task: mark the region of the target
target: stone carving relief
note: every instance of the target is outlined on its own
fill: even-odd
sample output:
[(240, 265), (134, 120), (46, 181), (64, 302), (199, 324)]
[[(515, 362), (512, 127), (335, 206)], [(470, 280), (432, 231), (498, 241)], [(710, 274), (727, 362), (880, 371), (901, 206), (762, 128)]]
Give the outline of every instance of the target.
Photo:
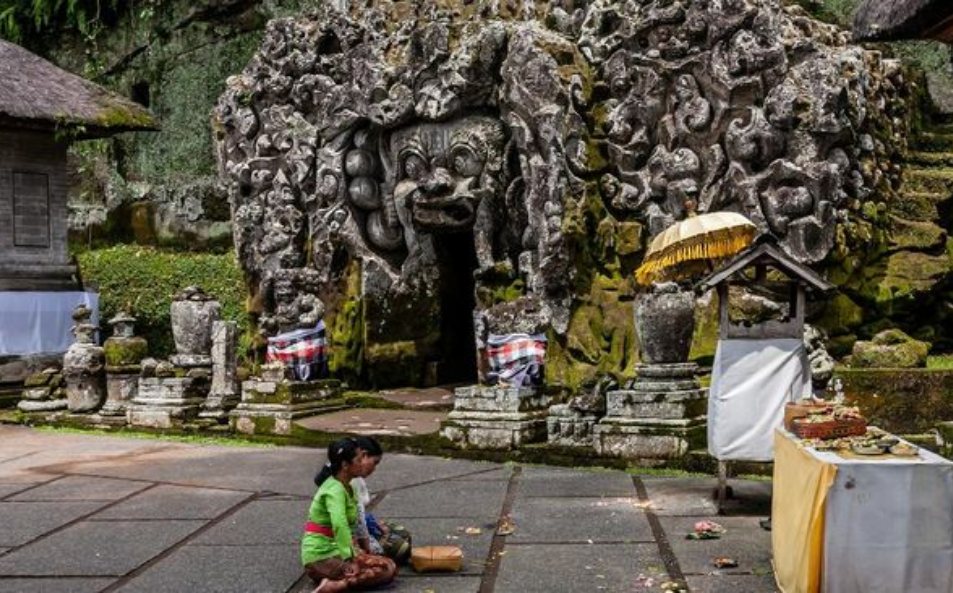
[(567, 332), (574, 297), (572, 247), (564, 229), (571, 212), (593, 195), (617, 221), (642, 221), (650, 237), (684, 216), (689, 199), (702, 211), (729, 210), (743, 212), (801, 262), (815, 263), (827, 256), (848, 203), (865, 197), (877, 167), (860, 167), (873, 148), (854, 139), (862, 135), (881, 66), (861, 48), (847, 45), (847, 34), (772, 0), (568, 0), (549, 3), (479, 1), (450, 8), (435, 0), (414, 3), (328, 3), (314, 16), (270, 22), (259, 51), (241, 74), (231, 78), (216, 110), (220, 174), (229, 183), (238, 256), (263, 307), (261, 322), (267, 334), (306, 323), (323, 311), (345, 261), (361, 261), (363, 294), (385, 304), (398, 297), (431, 298), (442, 274), (438, 245), (445, 234), (461, 234), (472, 239), (477, 289), (492, 275), (524, 276), (525, 296), (539, 300), (555, 333)]

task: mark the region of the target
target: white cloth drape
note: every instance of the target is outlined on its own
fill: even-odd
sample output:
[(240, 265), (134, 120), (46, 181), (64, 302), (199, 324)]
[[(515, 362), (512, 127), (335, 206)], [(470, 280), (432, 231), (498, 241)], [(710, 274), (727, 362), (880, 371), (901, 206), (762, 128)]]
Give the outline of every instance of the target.
[(815, 457), (838, 466), (836, 479), (828, 494), (825, 513), (823, 593), (893, 593), (897, 592), (946, 593), (953, 591), (953, 463), (922, 449), (920, 458), (915, 461), (893, 459), (872, 461), (846, 460), (832, 453), (809, 450)]
[(802, 339), (784, 339), (756, 340), (731, 339), (718, 341), (714, 364), (708, 406), (708, 450), (717, 460), (772, 461), (774, 430), (783, 424), (784, 403), (811, 395), (810, 367)]
[(74, 340), (70, 330), (73, 325), (72, 313), (79, 304), (84, 304), (93, 311), (92, 322), (98, 324), (98, 311), (99, 297), (98, 293), (73, 291), (59, 292), (25, 292), (9, 291), (0, 293), (0, 355), (52, 354), (65, 352)]

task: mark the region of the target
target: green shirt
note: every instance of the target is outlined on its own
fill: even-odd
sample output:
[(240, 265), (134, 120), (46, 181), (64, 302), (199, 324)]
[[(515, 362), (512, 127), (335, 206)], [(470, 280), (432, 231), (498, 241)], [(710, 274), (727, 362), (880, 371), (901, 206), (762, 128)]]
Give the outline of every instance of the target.
[(308, 521), (332, 528), (334, 535), (333, 539), (321, 534), (305, 532), (302, 539), (301, 554), (302, 565), (307, 565), (313, 562), (335, 557), (347, 560), (354, 556), (351, 526), (356, 522), (358, 513), (357, 502), (350, 489), (335, 478), (330, 476), (320, 487), (314, 496), (309, 512)]

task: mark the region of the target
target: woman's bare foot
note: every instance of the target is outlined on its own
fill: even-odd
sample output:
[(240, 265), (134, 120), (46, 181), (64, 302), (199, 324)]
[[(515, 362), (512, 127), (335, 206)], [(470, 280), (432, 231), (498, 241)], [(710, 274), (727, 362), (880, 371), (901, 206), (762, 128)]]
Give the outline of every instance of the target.
[(337, 593), (345, 591), (347, 589), (347, 585), (345, 581), (336, 581), (325, 578), (319, 584), (313, 591), (312, 593)]

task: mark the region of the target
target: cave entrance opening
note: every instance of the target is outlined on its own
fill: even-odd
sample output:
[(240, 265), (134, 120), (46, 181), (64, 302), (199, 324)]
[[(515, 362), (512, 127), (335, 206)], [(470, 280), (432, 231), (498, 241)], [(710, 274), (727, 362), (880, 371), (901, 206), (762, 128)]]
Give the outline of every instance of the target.
[(476, 305), (474, 272), (477, 268), (477, 260), (472, 232), (434, 235), (434, 243), (439, 271), (440, 340), (439, 351), (441, 355), (437, 371), (437, 381), (443, 385), (459, 383), (474, 384), (477, 380), (476, 349), (473, 322), (473, 313)]

